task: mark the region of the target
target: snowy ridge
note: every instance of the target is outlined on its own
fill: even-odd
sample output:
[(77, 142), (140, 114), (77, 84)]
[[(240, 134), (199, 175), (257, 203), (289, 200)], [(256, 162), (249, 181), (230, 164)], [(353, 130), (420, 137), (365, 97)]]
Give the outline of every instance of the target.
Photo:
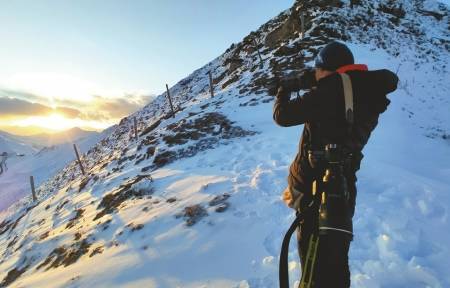
[[(400, 89), (391, 95), (392, 103), (364, 151), (366, 156), (359, 174), (357, 208), (354, 220), (356, 236), (350, 254), (353, 287), (448, 287), (450, 279), (446, 272), (450, 251), (446, 244), (450, 239), (448, 214), (450, 199), (449, 141), (445, 138), (450, 134), (448, 64), (449, 54), (448, 7), (432, 1), (385, 1), (362, 1), (351, 10), (349, 1), (297, 1), (292, 9), (285, 11), (205, 66), (197, 70), (170, 89), (177, 112), (173, 119), (164, 93), (150, 104), (121, 122), (109, 136), (82, 156), (89, 175), (82, 176), (76, 163), (72, 162), (53, 178), (39, 187), (39, 205), (27, 204), (0, 223), (0, 243), (3, 253), (0, 263), (0, 286), (29, 287), (92, 287), (277, 287), (277, 260), (282, 235), (292, 219), (292, 213), (280, 200), (280, 194), (286, 183), (287, 168), (296, 152), (300, 128), (278, 128), (271, 119), (272, 97), (265, 92), (274, 78), (288, 72), (299, 72), (314, 59), (315, 52), (331, 38), (347, 40), (358, 62), (369, 64), (370, 69), (387, 68), (398, 72), (401, 79)], [(290, 253), (291, 283), (298, 279), (299, 269), (294, 244)], [(298, 14), (306, 11), (307, 30), (303, 39), (299, 37)], [(210, 99), (208, 71), (213, 71), (216, 97)], [(138, 118), (139, 140), (133, 139), (132, 130), (133, 117)], [(373, 27), (365, 31), (364, 26), (370, 13)], [(260, 64), (257, 48), (264, 59)]]
[(36, 152), (37, 148), (33, 147), (30, 143), (27, 143), (20, 138), (5, 132), (1, 131), (0, 132), (0, 153), (7, 152), (7, 153), (12, 155), (21, 154), (31, 154), (35, 152)]
[[(30, 188), (28, 180), (30, 175), (34, 176), (35, 185), (38, 186), (53, 176), (63, 168), (75, 158), (72, 144), (66, 143), (42, 148), (36, 151), (33, 150), (29, 151), (22, 156), (10, 155), (8, 158), (8, 170), (0, 176), (0, 220), (5, 216), (1, 214), (5, 214), (4, 210), (14, 204), (10, 210), (14, 211), (17, 207), (21, 207), (24, 202), (29, 202), (28, 198), (22, 199), (26, 196), (30, 195)], [(90, 133), (86, 136), (82, 137), (78, 140), (72, 139), (82, 153), (86, 152), (100, 140), (108, 135), (109, 131), (108, 129), (101, 133)], [(18, 145), (16, 141), (12, 149), (17, 149)], [(46, 141), (45, 137), (41, 137)], [(30, 148), (30, 144), (26, 144)]]

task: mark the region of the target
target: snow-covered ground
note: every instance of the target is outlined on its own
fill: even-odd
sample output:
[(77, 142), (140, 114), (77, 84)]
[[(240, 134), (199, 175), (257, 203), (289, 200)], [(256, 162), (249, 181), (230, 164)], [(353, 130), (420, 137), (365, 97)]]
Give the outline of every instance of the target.
[(450, 6), (450, 0), (441, 0), (439, 1), (447, 5), (448, 6)]
[(6, 152), (9, 154), (31, 154), (37, 151), (39, 149), (36, 147), (32, 147), (34, 146), (30, 143), (26, 141), (21, 137), (17, 136), (1, 131), (0, 132), (0, 154), (4, 152)]
[[(73, 160), (75, 156), (72, 144), (66, 143), (42, 148), (39, 150), (28, 143), (23, 143), (16, 141), (11, 141), (10, 150), (2, 150), (9, 151), (10, 155), (7, 160), (8, 170), (3, 173), (0, 177), (0, 220), (5, 209), (25, 196), (31, 193), (29, 177), (34, 176), (35, 185), (38, 186), (56, 173)], [(85, 153), (100, 140), (107, 135), (104, 133), (93, 133), (91, 135), (75, 141), (81, 152)], [(18, 156), (14, 153), (23, 153), (23, 156)], [(20, 147), (27, 147), (25, 149)]]
[[(0, 251), (4, 251), (0, 263), (0, 286), (27, 287), (278, 287), (278, 258), (282, 237), (293, 219), (293, 212), (283, 204), (279, 196), (285, 187), (288, 167), (296, 153), (302, 126), (281, 129), (272, 121), (272, 104), (264, 88), (244, 91), (275, 66), (266, 62), (261, 66), (253, 64), (259, 57), (244, 38), (244, 44), (238, 44), (170, 89), (176, 106), (182, 109), (171, 119), (164, 94), (134, 115), (139, 119), (140, 140), (129, 138), (129, 124), (126, 119), (86, 157), (89, 175), (83, 178), (74, 162), (38, 188), (40, 203), (36, 206), (30, 203), (16, 209), (0, 226)], [(419, 43), (427, 34), (400, 42), (398, 29), (381, 26), (372, 36), (392, 34), (391, 43), (401, 45), (384, 49), (366, 39), (371, 37), (353, 34), (350, 46), (358, 63), (368, 64), (370, 69), (387, 68), (398, 73), (401, 80), (398, 91), (388, 96), (392, 101), (364, 150), (365, 157), (358, 175), (358, 195), (354, 226), (355, 237), (349, 254), (353, 288), (391, 287), (449, 287), (450, 231), (449, 217), (450, 205), (450, 117), (449, 51), (441, 46), (429, 48), (429, 43)], [(408, 16), (416, 24), (432, 21), (424, 29), (435, 37), (450, 38), (445, 23), (428, 19), (408, 10)], [(298, 280), (300, 273), (296, 246), (293, 240), (289, 253), (291, 285)], [(255, 37), (263, 37), (286, 21), (287, 11), (261, 29)], [(264, 58), (287, 63), (290, 57), (263, 46), (261, 50)], [(214, 71), (217, 95), (210, 100), (207, 72)], [(232, 60), (241, 65), (233, 71), (227, 61), (237, 55), (243, 60)], [(303, 41), (291, 38), (286, 45), (292, 48)], [(353, 11), (340, 10), (344, 18), (351, 20)], [(377, 14), (381, 23), (389, 15)], [(393, 56), (397, 48), (403, 50), (401, 55)], [(437, 58), (426, 56), (426, 48)], [(317, 13), (322, 21), (328, 16)], [(431, 8), (437, 2), (426, 1)], [(320, 41), (306, 37), (307, 41)]]

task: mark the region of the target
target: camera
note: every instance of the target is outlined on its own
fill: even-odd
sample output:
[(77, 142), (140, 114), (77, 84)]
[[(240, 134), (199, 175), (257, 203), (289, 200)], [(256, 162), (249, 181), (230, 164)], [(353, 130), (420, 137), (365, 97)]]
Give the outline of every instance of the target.
[(315, 72), (313, 68), (308, 68), (299, 73), (291, 73), (285, 76), (281, 77), (275, 77), (269, 85), (269, 95), (276, 96), (279, 87), (283, 87), (286, 92), (295, 92), (300, 90), (309, 89), (316, 86), (317, 82), (315, 76)]

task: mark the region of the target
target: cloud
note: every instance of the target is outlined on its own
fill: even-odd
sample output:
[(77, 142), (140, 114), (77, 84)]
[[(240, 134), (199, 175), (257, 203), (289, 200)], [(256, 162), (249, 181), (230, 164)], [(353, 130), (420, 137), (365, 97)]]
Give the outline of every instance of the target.
[(31, 93), (23, 91), (15, 90), (4, 88), (0, 88), (0, 98), (16, 98), (28, 101), (35, 102), (44, 102), (49, 99), (44, 97)]
[[(106, 121), (117, 120), (126, 116), (138, 110), (150, 102), (155, 97), (152, 95), (146, 95), (135, 93), (126, 93), (119, 97), (109, 97), (98, 95), (93, 95), (92, 100), (88, 102), (78, 101), (74, 99), (50, 99), (46, 97), (22, 91), (0, 88), (0, 118), (39, 116), (44, 116), (53, 113), (61, 113), (67, 118), (76, 118), (89, 121)], [(51, 107), (56, 105), (55, 110)]]
[(23, 116), (44, 116), (53, 113), (60, 113), (64, 114), (67, 118), (74, 118), (78, 117), (81, 113), (79, 110), (67, 107), (57, 107), (54, 109), (45, 105), (37, 103), (33, 103), (28, 101), (16, 98), (6, 97), (0, 97), (0, 117)]
[(120, 98), (109, 98), (97, 95), (93, 95), (93, 104), (97, 109), (96, 113), (92, 113), (87, 117), (97, 117), (101, 119), (107, 119), (114, 118), (116, 119), (124, 117), (138, 110), (150, 102), (154, 97), (149, 95), (129, 94), (125, 94)]
[(54, 110), (54, 112), (58, 113), (62, 113), (67, 118), (76, 118), (80, 116), (82, 114), (81, 111), (78, 110), (73, 108), (67, 107), (61, 107), (57, 106)]

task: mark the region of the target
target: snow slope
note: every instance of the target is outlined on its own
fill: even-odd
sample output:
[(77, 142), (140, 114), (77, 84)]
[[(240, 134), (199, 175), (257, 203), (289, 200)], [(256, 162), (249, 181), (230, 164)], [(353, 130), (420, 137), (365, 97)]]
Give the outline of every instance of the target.
[[(39, 204), (25, 203), (0, 224), (0, 243), (3, 253), (0, 263), (0, 285), (15, 287), (162, 287), (278, 287), (278, 256), (282, 237), (294, 215), (280, 200), (280, 193), (285, 186), (288, 166), (295, 155), (302, 127), (279, 128), (272, 121), (272, 98), (267, 95), (267, 85), (286, 70), (297, 72), (312, 60), (316, 52), (330, 37), (344, 40), (351, 46), (358, 63), (367, 63), (371, 69), (388, 68), (399, 73), (401, 82), (397, 91), (389, 96), (392, 102), (364, 151), (366, 156), (359, 174), (357, 207), (354, 222), (355, 237), (349, 254), (353, 287), (450, 287), (449, 262), (450, 157), (449, 78), (449, 9), (435, 1), (399, 1), (406, 13), (399, 13), (386, 1), (361, 1), (361, 5), (349, 10), (349, 1), (297, 1), (292, 9), (285, 11), (218, 57), (170, 89), (178, 111), (173, 119), (163, 94), (135, 115), (139, 121), (139, 141), (130, 137), (131, 117), (123, 120), (110, 135), (83, 156), (90, 174), (83, 178), (74, 161), (38, 188)], [(298, 34), (296, 8), (307, 11), (307, 33), (302, 40)], [(291, 283), (299, 278), (298, 257), (293, 243), (290, 253)], [(216, 97), (209, 98), (207, 71), (213, 71)], [(264, 61), (260, 66), (253, 39), (257, 42)]]
[(0, 153), (6, 152), (9, 154), (17, 155), (15, 154), (31, 154), (37, 151), (38, 149), (39, 148), (33, 146), (32, 144), (25, 141), (19, 137), (8, 133), (6, 132), (0, 131)]
[(90, 131), (86, 131), (76, 127), (66, 131), (50, 134), (38, 134), (30, 136), (22, 136), (14, 135), (0, 130), (0, 153), (5, 152), (12, 154), (21, 154), (30, 155), (38, 151), (43, 148), (68, 143), (72, 143), (75, 141), (80, 141), (89, 137), (93, 138), (100, 137), (98, 132)]
[[(43, 136), (42, 139), (32, 139), (26, 137), (26, 141), (34, 142), (36, 144), (22, 144), (28, 149), (19, 149), (21, 142), (15, 141), (11, 141), (11, 149), (10, 153), (23, 153), (24, 156), (19, 157), (14, 154), (9, 156), (7, 161), (8, 169), (0, 177), (0, 220), (1, 218), (1, 212), (24, 197), (30, 195), (31, 191), (30, 189), (29, 178), (33, 174), (36, 187), (50, 178), (75, 158), (72, 144), (67, 143), (37, 149), (41, 143), (49, 143), (49, 139)], [(105, 130), (105, 132), (99, 133), (82, 133), (82, 137), (74, 141), (83, 153), (88, 151), (89, 149), (106, 136), (109, 130)]]

